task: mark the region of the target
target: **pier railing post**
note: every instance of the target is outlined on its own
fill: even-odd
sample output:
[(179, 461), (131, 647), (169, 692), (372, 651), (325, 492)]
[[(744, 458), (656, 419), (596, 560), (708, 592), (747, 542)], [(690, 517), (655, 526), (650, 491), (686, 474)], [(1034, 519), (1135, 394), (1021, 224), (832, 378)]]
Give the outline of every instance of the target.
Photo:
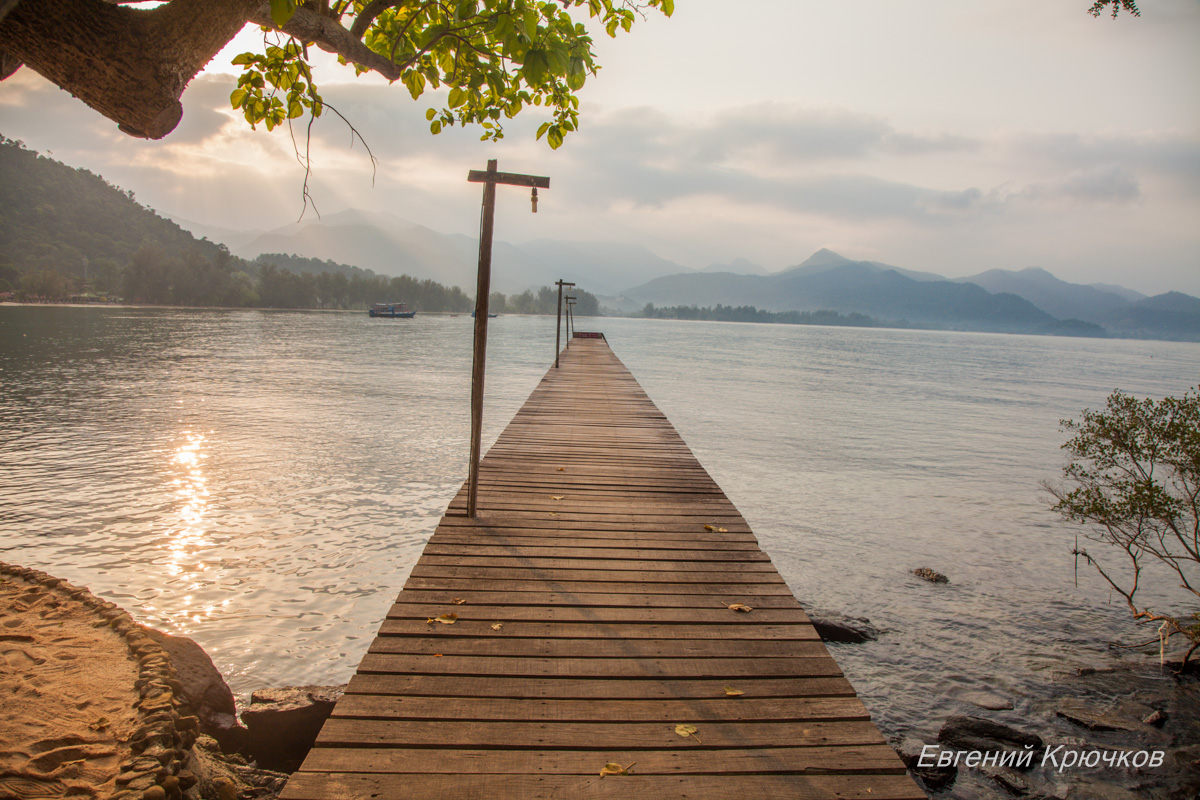
[(555, 282), (558, 287), (558, 305), (556, 323), (556, 353), (554, 366), (557, 370), (559, 366), (559, 356), (561, 349), (561, 340), (560, 336), (562, 319), (563, 293), (563, 286), (575, 287), (575, 284), (571, 282), (566, 282), (561, 279)]
[(468, 517), (476, 517), (482, 424), (491, 262), (496, 184), (504, 184), (531, 187), (533, 191), (533, 210), (536, 214), (536, 188), (549, 188), (549, 177), (497, 172), (497, 160), (490, 159), (486, 171), (470, 170), (467, 181), (484, 183), (480, 230), (472, 373), (471, 406), (471, 446), (468, 485)]

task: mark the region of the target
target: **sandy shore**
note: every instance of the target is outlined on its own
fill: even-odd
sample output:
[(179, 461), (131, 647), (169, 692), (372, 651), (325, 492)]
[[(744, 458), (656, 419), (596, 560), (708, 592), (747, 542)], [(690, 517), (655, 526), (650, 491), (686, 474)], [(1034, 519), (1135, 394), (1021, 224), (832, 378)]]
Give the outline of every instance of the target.
[(136, 799), (148, 795), (167, 797), (178, 793), (178, 774), (193, 737), (184, 732), (194, 727), (195, 719), (182, 717), (175, 691), (178, 686), (166, 655), (124, 611), (84, 590), (42, 572), (0, 562), (0, 800), (66, 797)]
[(114, 793), (121, 763), (133, 757), (128, 741), (139, 724), (136, 683), (140, 673), (124, 639), (87, 605), (56, 590), (12, 574), (0, 575), (0, 651), (5, 669), (0, 674), (0, 695), (5, 709), (0, 715), (0, 798), (65, 796), (106, 797)]

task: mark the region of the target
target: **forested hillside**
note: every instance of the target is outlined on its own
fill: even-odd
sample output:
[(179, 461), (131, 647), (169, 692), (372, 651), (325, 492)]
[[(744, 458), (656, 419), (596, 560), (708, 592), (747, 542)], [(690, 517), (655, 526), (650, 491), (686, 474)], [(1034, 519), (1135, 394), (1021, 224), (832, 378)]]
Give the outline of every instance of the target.
[(56, 301), (78, 298), (192, 306), (303, 308), (364, 308), (372, 302), (406, 302), (421, 311), (469, 311), (474, 302), (461, 289), (405, 276), (381, 276), (353, 266), (280, 254), (265, 255), (251, 263), (230, 254), (224, 245), (200, 239), (136, 201), (134, 195), (85, 170), (73, 168), (24, 147), (23, 143), (0, 136), (0, 296), (35, 301)]
[(67, 280), (86, 277), (104, 291), (118, 291), (122, 272), (142, 246), (157, 249), (170, 258), (182, 258), (192, 252), (212, 262), (221, 250), (217, 244), (199, 239), (137, 202), (132, 192), (123, 191), (87, 170), (73, 168), (25, 148), (21, 142), (0, 136), (0, 276), (16, 288), (14, 277), (51, 270)]

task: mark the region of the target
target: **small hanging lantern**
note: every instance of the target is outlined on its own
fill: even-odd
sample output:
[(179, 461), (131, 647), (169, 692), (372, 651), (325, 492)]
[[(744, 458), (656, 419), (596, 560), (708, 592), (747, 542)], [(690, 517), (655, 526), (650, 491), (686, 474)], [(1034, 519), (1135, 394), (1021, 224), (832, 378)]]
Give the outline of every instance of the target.
[(533, 187), (531, 197), (532, 213), (537, 213), (538, 197), (538, 192), (536, 187)]

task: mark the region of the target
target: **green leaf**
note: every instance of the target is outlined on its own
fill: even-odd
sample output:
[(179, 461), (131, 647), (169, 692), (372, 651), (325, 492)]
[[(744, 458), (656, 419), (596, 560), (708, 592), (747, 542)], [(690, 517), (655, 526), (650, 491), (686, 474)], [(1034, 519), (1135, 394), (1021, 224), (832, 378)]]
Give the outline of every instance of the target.
[(550, 127), (551, 123), (545, 122), (538, 128), (536, 136), (536, 140), (540, 140), (542, 137)]
[(547, 58), (545, 52), (539, 49), (530, 49), (526, 55), (522, 71), (527, 82), (532, 85), (536, 85), (544, 83), (548, 76)]
[(232, 65), (248, 65), (256, 62), (258, 58), (255, 54), (247, 52), (238, 55), (233, 58), (231, 62)]
[(569, 88), (573, 91), (577, 91), (584, 86), (586, 79), (586, 73), (583, 60), (580, 58), (572, 58), (569, 63), (567, 74), (567, 80)]
[(535, 5), (526, 9), (523, 16), (523, 21), (526, 35), (532, 39), (536, 35), (537, 31), (539, 15)]
[(234, 109), (241, 107), (249, 92), (244, 88), (238, 88), (231, 93), (230, 98), (231, 105)]
[(418, 70), (409, 70), (403, 77), (403, 81), (414, 100), (419, 98), (424, 91), (425, 81), (425, 77)]
[(437, 111), (433, 108), (429, 108), (426, 112), (426, 117), (427, 121), (432, 121), (436, 115)]
[(552, 149), (557, 149), (563, 144), (563, 134), (557, 126), (552, 126), (547, 133), (547, 141)]
[(431, 133), (435, 135), (440, 134), (442, 127), (442, 123), (436, 120), (431, 123), (430, 127)]
[(295, 0), (270, 0), (271, 17), (277, 26), (282, 27), (290, 20), (297, 10), (297, 6)]
[(463, 105), (467, 101), (469, 94), (461, 88), (455, 86), (449, 93), (448, 104), (450, 108), (457, 108)]

